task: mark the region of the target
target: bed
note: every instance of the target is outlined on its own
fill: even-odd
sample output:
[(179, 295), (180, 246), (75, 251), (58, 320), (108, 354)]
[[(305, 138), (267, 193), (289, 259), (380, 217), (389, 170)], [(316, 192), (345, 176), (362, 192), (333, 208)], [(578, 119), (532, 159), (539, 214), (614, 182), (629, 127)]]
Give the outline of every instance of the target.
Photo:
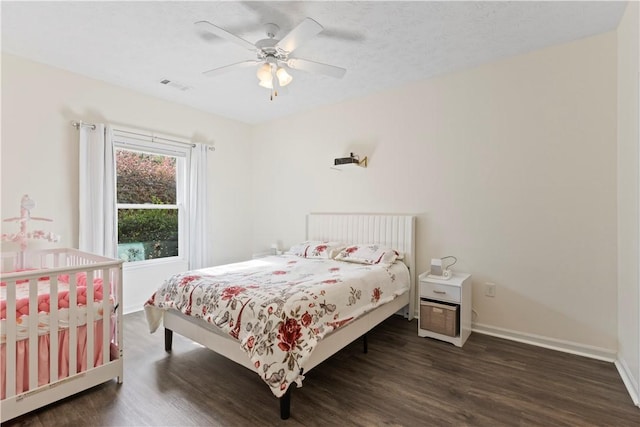
[[(165, 333), (165, 350), (170, 351), (174, 331), (258, 373), (280, 401), (280, 417), (286, 420), (290, 415), (290, 397), (293, 384), (300, 387), (306, 373), (356, 339), (365, 335), (368, 331), (393, 314), (402, 314), (410, 320), (415, 316), (415, 217), (408, 215), (332, 214), (308, 214), (306, 220), (306, 242), (325, 242), (329, 249), (335, 249), (338, 256), (309, 256), (313, 251), (306, 246), (304, 255), (292, 249), (290, 254), (182, 273), (171, 277), (155, 292), (144, 307), (152, 333), (162, 322)], [(383, 254), (364, 263), (353, 262), (361, 249), (368, 249)], [(386, 259), (394, 251), (395, 257)]]
[(123, 381), (122, 298), (122, 262), (71, 249), (53, 249), (29, 252), (2, 253), (2, 272), (0, 276), (0, 289), (1, 421), (3, 422), (116, 377), (119, 384)]

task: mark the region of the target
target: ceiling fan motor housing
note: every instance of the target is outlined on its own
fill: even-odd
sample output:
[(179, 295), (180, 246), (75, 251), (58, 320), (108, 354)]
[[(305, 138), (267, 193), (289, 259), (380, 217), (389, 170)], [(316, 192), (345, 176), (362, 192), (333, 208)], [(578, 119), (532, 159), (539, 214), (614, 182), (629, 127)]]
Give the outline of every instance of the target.
[(270, 63), (276, 63), (276, 60), (286, 62), (288, 54), (285, 52), (277, 48), (276, 45), (280, 40), (269, 38), (257, 41), (255, 45), (257, 49), (257, 55), (258, 59), (263, 60)]

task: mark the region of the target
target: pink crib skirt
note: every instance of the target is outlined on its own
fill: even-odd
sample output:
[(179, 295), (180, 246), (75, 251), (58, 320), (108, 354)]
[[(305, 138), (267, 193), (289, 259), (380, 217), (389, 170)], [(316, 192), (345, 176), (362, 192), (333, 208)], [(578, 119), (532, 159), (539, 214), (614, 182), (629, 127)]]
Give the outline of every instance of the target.
[[(22, 340), (16, 343), (16, 394), (29, 390), (29, 349), (28, 340)], [(49, 349), (50, 335), (38, 336), (38, 387), (49, 383), (50, 373)], [(58, 380), (69, 376), (69, 329), (63, 329), (58, 332)], [(77, 373), (87, 370), (87, 349), (86, 338), (87, 334), (86, 325), (78, 326), (77, 341)], [(101, 318), (94, 323), (94, 347), (92, 356), (95, 367), (103, 364), (102, 351), (102, 339), (103, 335)], [(1, 368), (0, 372), (1, 386), (1, 399), (5, 399), (6, 381), (6, 344), (2, 343), (0, 347)]]

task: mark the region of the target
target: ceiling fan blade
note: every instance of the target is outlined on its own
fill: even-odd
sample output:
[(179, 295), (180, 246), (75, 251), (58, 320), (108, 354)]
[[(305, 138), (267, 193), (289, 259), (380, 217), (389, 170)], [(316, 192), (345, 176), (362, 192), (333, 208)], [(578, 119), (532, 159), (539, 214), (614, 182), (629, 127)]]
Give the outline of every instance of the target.
[(226, 73), (226, 72), (241, 68), (253, 67), (262, 61), (256, 60), (247, 60), (236, 63), (213, 69), (203, 72), (204, 75), (210, 77)]
[(308, 17), (294, 28), (276, 44), (276, 48), (280, 49), (288, 53), (293, 52), (298, 47), (324, 30), (323, 26), (311, 18)]
[(304, 59), (296, 58), (289, 58), (286, 64), (293, 69), (317, 73), (337, 78), (342, 78), (345, 74), (347, 70), (344, 68), (326, 64)]
[(197, 27), (203, 30), (211, 33), (217, 36), (225, 39), (229, 41), (237, 44), (245, 48), (250, 50), (255, 51), (256, 49), (255, 45), (242, 38), (239, 37), (207, 21), (202, 20), (195, 23)]

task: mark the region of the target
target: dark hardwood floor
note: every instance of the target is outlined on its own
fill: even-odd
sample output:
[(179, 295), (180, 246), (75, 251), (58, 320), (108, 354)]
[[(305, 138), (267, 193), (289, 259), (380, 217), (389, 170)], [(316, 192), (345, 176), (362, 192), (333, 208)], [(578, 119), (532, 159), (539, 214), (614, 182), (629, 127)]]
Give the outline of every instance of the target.
[(475, 426), (528, 425), (551, 426), (640, 426), (640, 408), (634, 406), (613, 364), (544, 349), (473, 333), (463, 348), (417, 336), (416, 323), (394, 316), (368, 334), (369, 352), (363, 355), (361, 341), (355, 342), (307, 374), (303, 388), (293, 390), (290, 420), (280, 420), (278, 401), (256, 374), (176, 334), (171, 355), (164, 352), (162, 330), (150, 335), (141, 311), (125, 316), (125, 382), (120, 386), (114, 380), (42, 409), (7, 422), (5, 426), (242, 426), (248, 425), (316, 426), (417, 426), (464, 425)]

